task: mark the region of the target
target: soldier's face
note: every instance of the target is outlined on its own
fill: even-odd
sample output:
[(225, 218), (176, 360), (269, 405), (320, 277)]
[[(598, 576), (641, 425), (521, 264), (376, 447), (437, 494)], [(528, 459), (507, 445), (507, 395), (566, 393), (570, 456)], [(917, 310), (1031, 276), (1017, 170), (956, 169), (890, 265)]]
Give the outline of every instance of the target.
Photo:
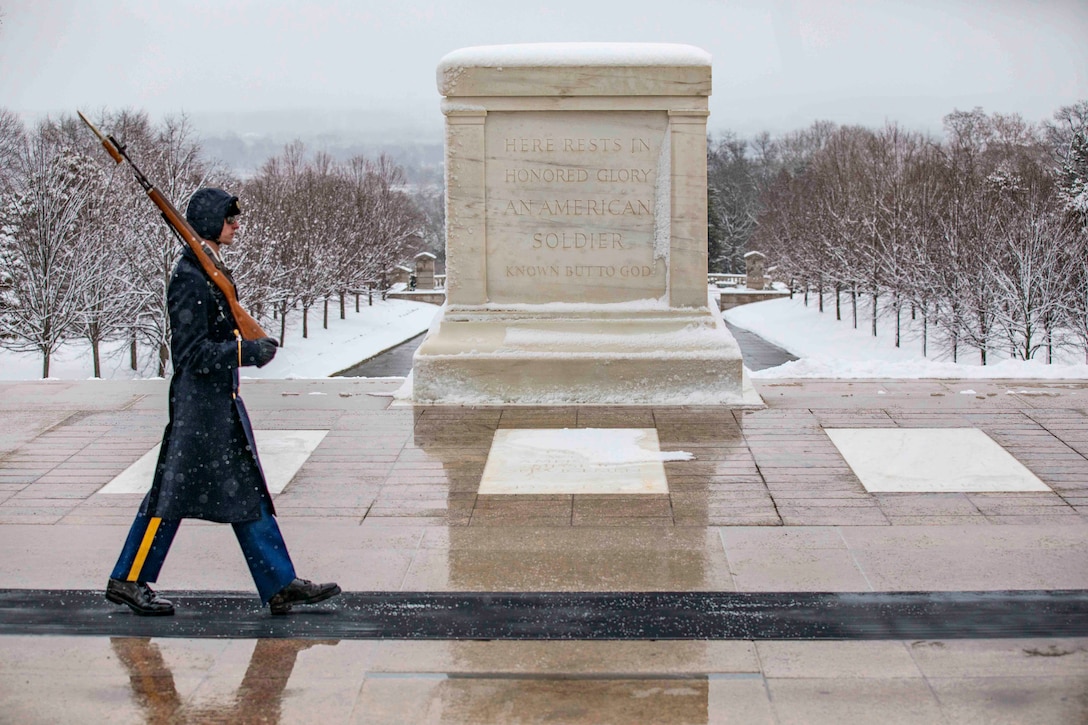
[(233, 241), (234, 236), (240, 226), (240, 223), (237, 217), (227, 217), (224, 222), (219, 238), (217, 241), (219, 245), (230, 245)]

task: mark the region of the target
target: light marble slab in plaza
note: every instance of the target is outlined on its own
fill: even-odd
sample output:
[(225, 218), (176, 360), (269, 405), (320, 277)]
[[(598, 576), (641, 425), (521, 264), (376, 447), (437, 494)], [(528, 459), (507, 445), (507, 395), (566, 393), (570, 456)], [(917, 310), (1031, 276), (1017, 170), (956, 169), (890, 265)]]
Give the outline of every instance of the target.
[[(254, 430), (258, 453), (270, 492), (279, 495), (327, 434), (328, 430)], [(150, 490), (161, 446), (155, 446), (97, 492), (101, 494), (126, 494), (145, 493)]]
[(762, 401), (746, 380), (739, 348), (707, 296), (706, 127), (711, 80), (711, 56), (692, 46), (657, 44), (558, 44), (472, 47), (449, 53), (438, 66), (438, 84), (446, 120), (446, 238), (447, 302), (414, 358), (413, 401), (432, 404), (703, 404), (760, 405)]
[(668, 489), (663, 460), (688, 460), (693, 456), (685, 452), (661, 453), (656, 428), (642, 429), (505, 429), (496, 431), (480, 484), (479, 494), (668, 494)]
[(973, 428), (935, 429), (826, 429), (826, 432), (868, 492), (1051, 492), (1050, 488), (1008, 452), (981, 430)]

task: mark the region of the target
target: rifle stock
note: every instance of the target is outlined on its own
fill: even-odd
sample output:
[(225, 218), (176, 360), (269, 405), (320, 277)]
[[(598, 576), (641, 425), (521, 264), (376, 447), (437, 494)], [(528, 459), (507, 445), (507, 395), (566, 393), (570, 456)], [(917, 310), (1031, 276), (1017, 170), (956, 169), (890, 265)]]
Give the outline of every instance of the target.
[(81, 112), (77, 111), (78, 115), (100, 140), (106, 150), (116, 163), (127, 162), (133, 171), (135, 178), (161, 212), (164, 219), (193, 252), (204, 271), (225, 296), (236, 322), (239, 333), (243, 339), (254, 340), (268, 336), (258, 323), (240, 304), (235, 287), (218, 268), (206, 252), (199, 236), (187, 221), (164, 195), (150, 183), (144, 174), (127, 155), (124, 146), (111, 136), (102, 134)]

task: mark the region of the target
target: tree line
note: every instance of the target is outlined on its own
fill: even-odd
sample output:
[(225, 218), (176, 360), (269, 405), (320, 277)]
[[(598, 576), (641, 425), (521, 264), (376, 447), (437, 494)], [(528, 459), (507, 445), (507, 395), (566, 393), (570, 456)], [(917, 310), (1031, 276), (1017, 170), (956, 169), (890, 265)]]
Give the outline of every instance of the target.
[[(975, 350), (984, 364), (994, 349), (1025, 360), (1064, 345), (1088, 345), (1088, 109), (1088, 100), (1059, 110), (1050, 122), (1033, 126), (1016, 115), (956, 111), (945, 118), (945, 137), (937, 139), (890, 124), (878, 130), (823, 122), (776, 137), (766, 132), (746, 141), (728, 133), (708, 142), (708, 218), (710, 271), (742, 272), (745, 251), (762, 251), (779, 279), (823, 308), (828, 299), (859, 326), (859, 307), (873, 333), (888, 319), (899, 344), (904, 313), (921, 322), (923, 353), (937, 347), (956, 360), (964, 350)], [(154, 357), (159, 375), (165, 375), (169, 358), (166, 288), (181, 246), (124, 166), (115, 165), (79, 120), (65, 115), (26, 129), (16, 115), (0, 108), (0, 346), (41, 354), (43, 376), (48, 377), (51, 356), (67, 341), (86, 340), (99, 377), (101, 344), (125, 339), (134, 370), (141, 351)], [(100, 113), (95, 122), (126, 144), (149, 178), (181, 208), (194, 190), (209, 185), (230, 189), (242, 198), (243, 224), (238, 244), (226, 253), (249, 311), (284, 338), (288, 317), (299, 314), (305, 336), (316, 304), (327, 326), (330, 301), (338, 301), (343, 318), (345, 298), (418, 250), (444, 251), (441, 189), (405, 190), (404, 170), (384, 156), (337, 159), (292, 143), (243, 180), (207, 156), (184, 116), (153, 123), (141, 112)]]
[[(183, 247), (124, 165), (115, 165), (85, 126), (74, 116), (48, 119), (29, 129), (12, 113), (0, 108), (0, 346), (41, 354), (43, 377), (48, 377), (51, 357), (64, 343), (84, 339), (91, 350), (95, 377), (100, 377), (102, 343), (127, 340), (131, 367), (136, 370), (141, 352), (151, 352), (159, 375), (166, 375), (169, 358), (169, 322), (165, 297), (170, 274)], [(183, 212), (190, 194), (202, 186), (219, 186), (241, 197), (243, 226), (224, 260), (233, 271), (247, 309), (284, 340), (288, 315), (301, 314), (303, 335), (307, 336), (311, 309), (320, 302), (327, 327), (329, 299), (338, 299), (343, 318), (346, 295), (380, 281), (387, 270), (436, 242), (433, 193), (426, 197), (406, 191), (403, 169), (384, 156), (337, 161), (322, 153), (310, 153), (297, 141), (266, 162), (253, 177), (242, 180), (204, 154), (199, 140), (184, 116), (152, 123), (144, 112), (100, 113), (95, 123), (118, 138), (154, 185)]]
[(998, 350), (1015, 359), (1052, 358), (1057, 346), (1082, 348), (1088, 362), (1088, 100), (1057, 110), (1052, 121), (1031, 125), (1017, 115), (958, 110), (945, 117), (942, 140), (889, 124), (879, 129), (821, 123), (777, 138), (764, 134), (746, 142), (728, 134), (710, 143), (708, 153), (710, 256), (712, 270), (742, 272), (745, 251), (763, 251), (776, 279), (823, 307), (833, 301), (838, 320), (846, 314), (857, 328), (860, 313), (874, 336), (885, 320), (900, 346), (905, 314), (920, 328), (923, 354), (939, 351), (955, 361), (966, 351), (974, 351), (982, 365)]

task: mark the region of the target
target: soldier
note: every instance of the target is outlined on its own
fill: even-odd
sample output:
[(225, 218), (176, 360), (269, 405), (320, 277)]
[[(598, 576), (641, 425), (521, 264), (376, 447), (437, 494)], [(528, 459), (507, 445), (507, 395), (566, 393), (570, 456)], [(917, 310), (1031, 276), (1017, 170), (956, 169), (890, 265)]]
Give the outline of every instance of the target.
[[(226, 298), (202, 269), (194, 252), (186, 246), (167, 287), (174, 373), (170, 384), (169, 413), (152, 487), (144, 499), (107, 586), (106, 599), (129, 606), (135, 614), (145, 616), (173, 615), (174, 605), (154, 592), (147, 584), (155, 581), (182, 518), (194, 518), (231, 523), (262, 600), (274, 615), (287, 614), (293, 605), (321, 602), (341, 592), (335, 583), (317, 584), (297, 577), (275, 518), (273, 504), (258, 457), (251, 424), (238, 390), (240, 366), (264, 366), (273, 359), (279, 343), (274, 339), (242, 340)], [(185, 218), (202, 239), (204, 250), (223, 274), (234, 283), (222, 262), (220, 248), (231, 244), (238, 229), (239, 199), (218, 188), (201, 188), (190, 199)]]

